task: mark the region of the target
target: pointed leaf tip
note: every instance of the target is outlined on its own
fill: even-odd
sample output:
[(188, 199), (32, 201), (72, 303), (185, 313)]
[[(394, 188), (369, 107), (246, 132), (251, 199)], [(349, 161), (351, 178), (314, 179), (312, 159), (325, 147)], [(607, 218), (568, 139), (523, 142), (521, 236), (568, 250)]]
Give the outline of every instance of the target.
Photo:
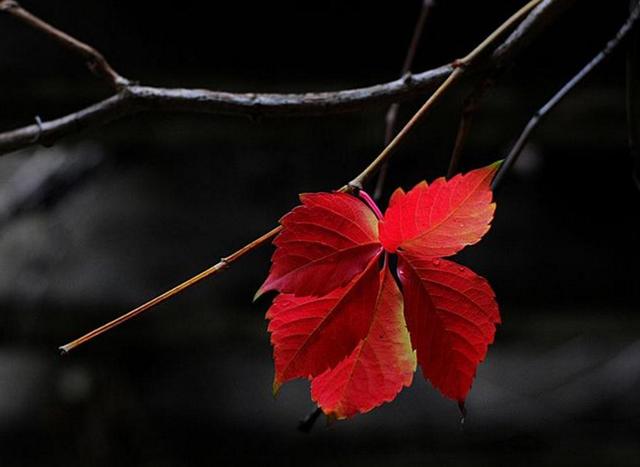
[(494, 171), (496, 171), (501, 167), (504, 162), (504, 159), (500, 159), (489, 165), (488, 167), (494, 168)]
[(262, 286), (255, 292), (255, 293), (252, 300), (252, 303), (255, 303), (264, 293)]
[(278, 381), (276, 377), (274, 377), (274, 380), (272, 384), (272, 395), (274, 399), (278, 397), (280, 389), (281, 389), (282, 383)]

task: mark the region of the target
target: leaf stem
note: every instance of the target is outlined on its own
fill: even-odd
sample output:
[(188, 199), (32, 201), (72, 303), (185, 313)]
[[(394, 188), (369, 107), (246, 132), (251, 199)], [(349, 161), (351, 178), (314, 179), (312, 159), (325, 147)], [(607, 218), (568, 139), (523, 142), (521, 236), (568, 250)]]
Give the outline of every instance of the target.
[(383, 215), (380, 209), (374, 199), (364, 190), (360, 189), (357, 193), (358, 195), (367, 205), (375, 214), (378, 219), (382, 219)]
[(298, 426), (298, 430), (306, 434), (310, 433), (310, 432), (319, 416), (323, 413), (321, 408), (318, 407), (308, 414), (304, 419), (300, 420)]

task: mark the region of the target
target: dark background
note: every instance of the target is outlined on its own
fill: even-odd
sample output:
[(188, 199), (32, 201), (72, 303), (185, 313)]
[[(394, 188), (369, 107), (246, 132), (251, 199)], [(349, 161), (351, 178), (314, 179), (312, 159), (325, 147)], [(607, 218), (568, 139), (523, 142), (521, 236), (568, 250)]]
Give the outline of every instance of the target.
[[(59, 346), (197, 272), (266, 231), (296, 202), (296, 193), (337, 188), (357, 174), (381, 150), (385, 108), (369, 109), (349, 114), (310, 118), (253, 120), (232, 117), (174, 114), (139, 115), (69, 138), (48, 149), (33, 147), (0, 159), (0, 466), (90, 466), (275, 465), (637, 465), (640, 454), (640, 336), (638, 255), (640, 196), (632, 181), (625, 118), (624, 50), (622, 46), (554, 111), (534, 135), (497, 198), (498, 208), (492, 230), (481, 243), (465, 251), (457, 259), (489, 279), (498, 295), (503, 321), (468, 400), (469, 417), (461, 430), (456, 404), (441, 397), (420, 375), (392, 404), (327, 428), (321, 418), (310, 436), (296, 432), (297, 421), (313, 409), (306, 382), (287, 383), (276, 401), (271, 397), (272, 361), (264, 315), (270, 300), (250, 301), (267, 272), (272, 247), (264, 247), (241, 260), (227, 272), (188, 291), (144, 317), (102, 337), (64, 359), (55, 352)], [(97, 2), (24, 0), (24, 7), (101, 50), (122, 75), (148, 85), (198, 87), (234, 91), (303, 91), (354, 88), (397, 78), (421, 2), (366, 1), (280, 2)], [(626, 17), (628, 2), (580, 1), (516, 60), (481, 104), (463, 160), (465, 171), (503, 158), (530, 115), (603, 46)], [(73, 112), (109, 94), (76, 57), (12, 18), (0, 14), (0, 131)], [(427, 22), (413, 70), (422, 71), (465, 54), (524, 2), (439, 1)], [(466, 86), (447, 96), (404, 142), (392, 161), (386, 192), (445, 174)], [(404, 122), (421, 102), (404, 103), (399, 119)]]

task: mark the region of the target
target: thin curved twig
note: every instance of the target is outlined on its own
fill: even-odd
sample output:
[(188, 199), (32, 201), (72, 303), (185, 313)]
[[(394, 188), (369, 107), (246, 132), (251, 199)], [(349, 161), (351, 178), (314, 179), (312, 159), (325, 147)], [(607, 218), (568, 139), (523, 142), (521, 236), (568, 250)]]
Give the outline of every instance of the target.
[(574, 76), (546, 103), (537, 111), (529, 121), (515, 143), (495, 177), (492, 184), (492, 190), (497, 190), (510, 170), (513, 166), (532, 133), (539, 124), (560, 101), (613, 51), (632, 29), (640, 16), (640, 1), (638, 1), (625, 22), (617, 32), (615, 36), (606, 44), (605, 48), (594, 57)]
[(29, 12), (25, 9), (15, 0), (0, 0), (0, 12), (4, 12), (11, 15), (30, 26), (46, 34), (65, 47), (83, 58), (91, 72), (98, 77), (104, 80), (113, 88), (118, 90), (130, 84), (128, 80), (116, 72), (101, 53), (94, 48), (62, 31)]
[(495, 82), (494, 73), (488, 75), (476, 85), (467, 97), (464, 102), (459, 125), (447, 173), (447, 178), (451, 178), (458, 170), (460, 160), (469, 135), (474, 116), (480, 104), (480, 102)]
[[(640, 31), (636, 28), (629, 39), (627, 50), (626, 77), (627, 121), (629, 151), (633, 165), (632, 171), (632, 177), (636, 186), (640, 191), (640, 57), (637, 56), (640, 52)], [(630, 2), (630, 8), (633, 8), (633, 2)]]
[[(422, 6), (417, 19), (412, 36), (405, 58), (400, 75), (401, 77), (407, 75), (411, 70), (416, 51), (420, 41), (426, 20), (435, 4), (435, 0), (423, 0)], [(388, 145), (391, 141), (395, 133), (398, 114), (400, 105), (397, 101), (389, 106), (385, 116), (384, 146)], [(379, 172), (373, 196), (376, 201), (380, 199), (386, 178), (389, 163), (385, 163), (381, 168)]]

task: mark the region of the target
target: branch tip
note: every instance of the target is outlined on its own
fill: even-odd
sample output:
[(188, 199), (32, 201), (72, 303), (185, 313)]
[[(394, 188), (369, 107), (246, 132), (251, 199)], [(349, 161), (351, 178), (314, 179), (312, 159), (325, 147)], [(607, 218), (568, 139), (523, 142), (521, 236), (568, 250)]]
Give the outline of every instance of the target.
[(7, 11), (14, 8), (18, 8), (19, 6), (18, 2), (14, 0), (0, 0), (0, 11)]
[(299, 421), (298, 426), (298, 430), (303, 433), (309, 434), (319, 416), (323, 413), (321, 408), (319, 407), (309, 414), (303, 419)]

